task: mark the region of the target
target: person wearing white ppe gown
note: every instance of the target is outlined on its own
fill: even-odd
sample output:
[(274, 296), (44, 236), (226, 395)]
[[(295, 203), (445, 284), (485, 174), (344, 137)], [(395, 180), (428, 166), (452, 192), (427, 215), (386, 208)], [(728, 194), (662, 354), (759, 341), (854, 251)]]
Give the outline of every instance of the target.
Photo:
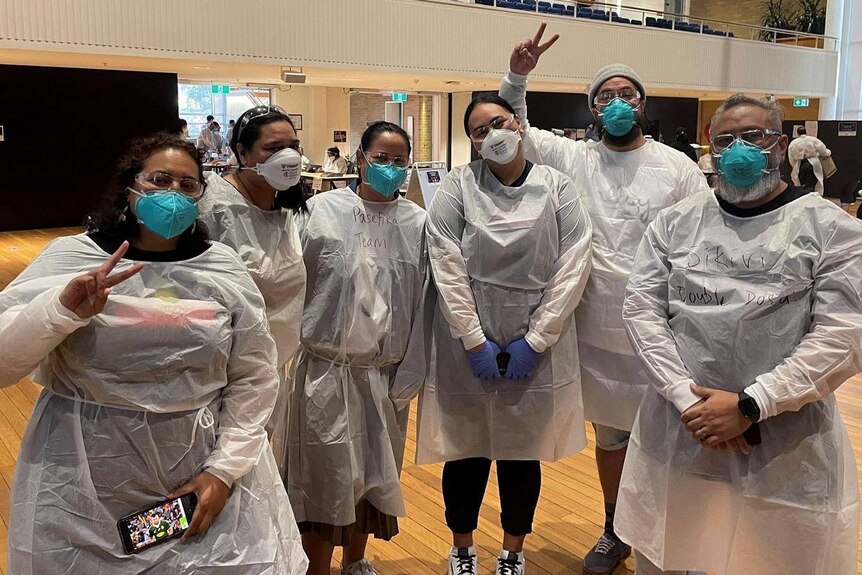
[(615, 530), (644, 556), (638, 573), (675, 572), (686, 569), (704, 569), (716, 575), (849, 575), (857, 573), (859, 507), (856, 462), (833, 392), (846, 380), (862, 370), (862, 224), (817, 195), (782, 182), (778, 170), (788, 146), (777, 103), (736, 95), (727, 100), (713, 116), (711, 148), (719, 177), (716, 193), (699, 193), (658, 214), (639, 247), (624, 306), (625, 328), (651, 376), (651, 385), (641, 405), (624, 468)]
[(605, 527), (597, 543), (584, 557), (583, 574), (608, 575), (632, 552), (614, 533), (613, 524), (620, 479), (629, 437), (641, 399), (647, 387), (648, 377), (625, 335), (621, 317), (626, 282), (632, 268), (634, 253), (649, 224), (661, 210), (696, 192), (709, 190), (704, 176), (687, 156), (669, 147), (644, 137), (646, 93), (637, 72), (619, 63), (599, 69), (589, 88), (589, 105), (602, 134), (601, 141), (574, 141), (528, 126), (526, 103), (526, 75), (534, 69), (540, 56), (556, 41), (557, 36), (542, 44), (543, 23), (534, 38), (517, 43), (510, 58), (510, 71), (503, 81), (500, 93), (525, 120), (524, 152), (527, 159), (556, 168), (572, 178), (593, 224), (592, 271), (576, 315), (585, 415), (595, 428), (597, 465), (605, 506)]
[(454, 537), (449, 560), (449, 574), (474, 575), (478, 564), (473, 539), (492, 462), (496, 461), (502, 509), (503, 549), (497, 561), (497, 574), (520, 575), (524, 572), (523, 544), (530, 531), (540, 492), (542, 461), (555, 461), (579, 452), (586, 445), (574, 315), (590, 270), (590, 222), (570, 179), (554, 169), (529, 163), (523, 157), (520, 120), (509, 105), (498, 96), (485, 94), (473, 100), (465, 112), (464, 129), (483, 158), (452, 170), (441, 184), (429, 209), (428, 230), (429, 255), (438, 291), (438, 309), (434, 319), (434, 349), (430, 376), (421, 396), (418, 429), (417, 463), (444, 462), (443, 489), (447, 524)]
[(277, 368), (283, 379), (277, 404), (267, 428), (272, 438), (274, 454), (280, 470), (284, 474), (288, 409), (285, 373), (286, 365), (298, 348), (306, 277), (295, 214), (305, 210), (304, 192), (300, 180), (300, 165), (299, 140), (291, 119), (284, 110), (276, 106), (260, 106), (248, 110), (239, 117), (230, 145), (239, 166), (222, 176), (214, 173), (207, 174), (207, 192), (199, 204), (201, 217), (212, 237), (236, 250), (244, 262), (265, 300), (269, 325), (278, 350)]
[[(194, 146), (168, 134), (138, 140), (120, 166), (117, 188), (107, 196), (104, 210), (90, 219), (90, 232), (53, 241), (0, 295), (0, 386), (11, 385), (37, 368), (35, 380), (43, 386), (21, 444), (12, 488), (7, 572), (16, 575), (104, 573), (245, 574), (303, 574), (307, 565), (288, 500), (267, 444), (264, 426), (276, 397), (275, 348), (267, 327), (262, 298), (234, 250), (207, 240), (204, 226), (196, 220), (196, 201), (202, 193), (202, 172)], [(125, 553), (116, 521), (138, 510), (194, 491), (198, 502), (183, 540), (173, 539), (130, 556)]]
[(400, 482), (410, 400), (417, 395), (425, 379), (430, 345), (430, 275), (425, 244), (425, 210), (398, 195), (410, 162), (410, 139), (401, 127), (388, 122), (375, 122), (365, 130), (358, 153), (361, 182), (356, 192), (340, 188), (316, 195), (308, 203), (308, 215), (300, 216), (303, 254), (308, 273), (308, 285), (292, 394), (286, 484), (310, 562), (309, 575), (328, 575), (334, 546), (343, 546), (342, 574), (346, 575), (375, 575), (364, 554), (369, 535), (389, 541), (398, 531), (397, 518), (406, 515)]

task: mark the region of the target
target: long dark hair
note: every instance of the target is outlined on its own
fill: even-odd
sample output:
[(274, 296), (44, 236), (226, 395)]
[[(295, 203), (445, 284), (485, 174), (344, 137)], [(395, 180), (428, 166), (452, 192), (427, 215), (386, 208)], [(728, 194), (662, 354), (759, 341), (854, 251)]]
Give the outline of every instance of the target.
[[(241, 168), (245, 167), (238, 151), (238, 144), (242, 144), (245, 150), (250, 150), (261, 136), (261, 128), (268, 124), (284, 121), (288, 122), (296, 132), (296, 127), (288, 115), (272, 107), (264, 106), (269, 109), (266, 113), (257, 115), (246, 121), (246, 117), (258, 113), (259, 107), (247, 110), (238, 118), (234, 127), (229, 145), (240, 167), (230, 171), (237, 174)], [(310, 186), (301, 182), (286, 190), (277, 192), (274, 203), (274, 208), (286, 208), (298, 213), (308, 211), (305, 199), (306, 194), (311, 194)]]
[[(140, 226), (129, 207), (129, 188), (134, 186), (135, 178), (142, 170), (146, 160), (154, 154), (161, 151), (171, 149), (186, 153), (194, 162), (197, 167), (199, 181), (204, 182), (203, 169), (194, 144), (188, 142), (172, 134), (159, 133), (132, 140), (126, 153), (121, 157), (111, 186), (103, 196), (100, 207), (93, 213), (87, 216), (85, 224), (88, 233), (97, 233), (117, 243), (137, 237)], [(207, 242), (209, 238), (206, 226), (198, 219), (195, 224), (180, 235), (178, 249), (199, 245)]]

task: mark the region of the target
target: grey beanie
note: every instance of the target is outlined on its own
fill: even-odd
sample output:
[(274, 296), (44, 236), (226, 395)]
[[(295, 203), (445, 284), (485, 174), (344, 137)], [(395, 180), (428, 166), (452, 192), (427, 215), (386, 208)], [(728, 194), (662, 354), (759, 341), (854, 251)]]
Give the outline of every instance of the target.
[(640, 78), (636, 72), (630, 67), (624, 64), (618, 63), (614, 63), (606, 66), (600, 69), (596, 74), (590, 86), (588, 104), (592, 109), (595, 96), (602, 84), (614, 77), (623, 77), (628, 79), (633, 82), (643, 98), (647, 96)]

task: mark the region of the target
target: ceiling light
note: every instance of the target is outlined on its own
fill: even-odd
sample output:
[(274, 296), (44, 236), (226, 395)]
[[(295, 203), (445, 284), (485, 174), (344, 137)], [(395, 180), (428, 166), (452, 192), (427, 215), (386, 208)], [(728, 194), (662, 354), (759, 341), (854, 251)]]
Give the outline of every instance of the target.
[(206, 66), (194, 66), (194, 69), (201, 70), (207, 70), (211, 69), (210, 67)]

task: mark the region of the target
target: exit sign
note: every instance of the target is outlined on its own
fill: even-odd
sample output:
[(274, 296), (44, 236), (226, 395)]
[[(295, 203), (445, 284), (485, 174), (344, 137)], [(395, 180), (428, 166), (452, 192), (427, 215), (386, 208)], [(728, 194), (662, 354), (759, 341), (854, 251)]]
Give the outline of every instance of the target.
[(392, 97), (392, 101), (397, 102), (406, 102), (407, 100), (407, 93), (397, 92), (393, 92)]
[(230, 94), (230, 85), (223, 85), (211, 84), (211, 92), (214, 94)]
[(793, 100), (793, 107), (808, 107), (809, 105), (809, 99), (807, 98), (797, 98)]

